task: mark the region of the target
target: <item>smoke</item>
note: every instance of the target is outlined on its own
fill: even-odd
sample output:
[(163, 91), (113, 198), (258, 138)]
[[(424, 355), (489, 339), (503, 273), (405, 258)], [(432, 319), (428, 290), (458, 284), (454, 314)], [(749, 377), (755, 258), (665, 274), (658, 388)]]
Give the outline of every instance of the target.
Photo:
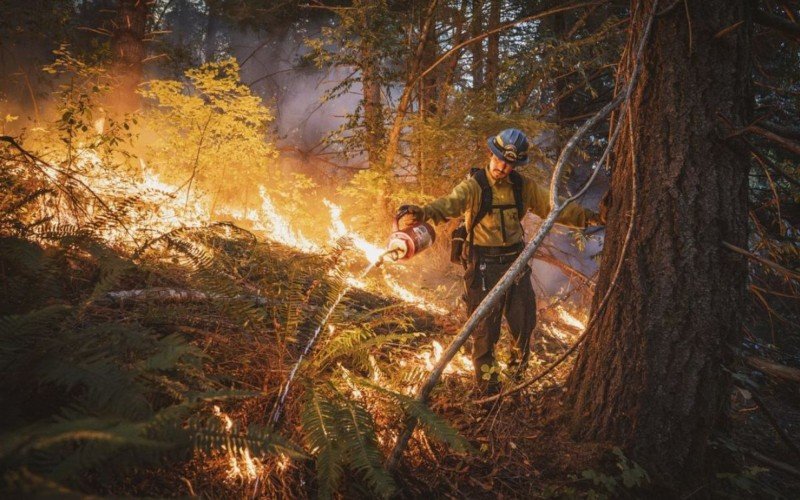
[(326, 96), (355, 71), (347, 67), (319, 68), (304, 60), (310, 54), (304, 40), (317, 36), (326, 21), (302, 20), (291, 26), (279, 28), (270, 32), (257, 33), (236, 31), (230, 33), (230, 50), (242, 66), (242, 78), (274, 109), (276, 116), (275, 126), (278, 136), (278, 147), (284, 152), (299, 152), (305, 155), (322, 155), (343, 165), (357, 164), (358, 158), (350, 162), (336, 155), (340, 153), (323, 144), (325, 138), (345, 124), (347, 115), (356, 109), (361, 98), (361, 88), (357, 81), (346, 93), (326, 100)]

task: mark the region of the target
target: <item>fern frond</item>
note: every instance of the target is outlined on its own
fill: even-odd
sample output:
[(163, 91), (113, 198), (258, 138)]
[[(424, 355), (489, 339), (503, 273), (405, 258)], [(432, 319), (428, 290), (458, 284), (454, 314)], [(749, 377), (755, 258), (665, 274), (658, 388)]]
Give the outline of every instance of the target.
[(363, 474), (373, 492), (384, 498), (388, 498), (396, 493), (397, 487), (391, 475), (384, 469), (382, 464), (384, 458), (377, 445), (377, 441), (374, 422), (370, 413), (359, 404), (351, 400), (344, 400), (346, 418), (341, 423), (343, 443), (346, 450), (349, 464), (356, 470)]
[(343, 470), (343, 458), (342, 448), (339, 442), (339, 435), (341, 431), (338, 423), (339, 413), (336, 405), (319, 393), (309, 384), (306, 391), (306, 401), (301, 416), (305, 440), (312, 453), (316, 453), (316, 463), (317, 479), (319, 490), (317, 495), (321, 498), (331, 498), (339, 487)]
[(337, 330), (336, 334), (326, 344), (320, 351), (315, 363), (318, 367), (323, 368), (340, 359), (349, 358), (358, 368), (369, 369), (368, 356), (373, 350), (390, 343), (396, 343), (400, 344), (409, 342), (421, 334), (415, 333), (405, 333), (378, 335), (373, 331), (365, 327), (355, 326), (345, 330)]
[(4, 373), (19, 362), (37, 343), (53, 334), (55, 327), (71, 312), (72, 308), (64, 305), (53, 305), (22, 315), (16, 315), (0, 317), (0, 368)]
[(408, 415), (417, 419), (424, 428), (428, 434), (450, 446), (455, 451), (461, 453), (470, 453), (474, 451), (467, 440), (443, 418), (432, 411), (423, 403), (414, 398), (383, 387), (365, 378), (351, 375), (350, 379), (360, 386), (368, 388), (387, 396), (396, 401)]
[(211, 416), (204, 419), (197, 419), (190, 426), (190, 431), (196, 449), (209, 453), (223, 449), (236, 451), (249, 450), (252, 456), (276, 455), (283, 454), (292, 458), (302, 460), (310, 458), (301, 448), (279, 434), (263, 427), (253, 426), (244, 431), (239, 430), (235, 425), (230, 429), (219, 417)]

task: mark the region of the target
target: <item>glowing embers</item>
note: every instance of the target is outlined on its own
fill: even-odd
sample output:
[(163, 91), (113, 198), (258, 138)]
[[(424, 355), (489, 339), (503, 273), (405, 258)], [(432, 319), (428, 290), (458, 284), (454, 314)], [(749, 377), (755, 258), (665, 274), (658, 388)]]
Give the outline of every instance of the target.
[[(260, 459), (252, 457), (249, 448), (245, 447), (240, 447), (233, 444), (234, 440), (228, 440), (229, 445), (225, 446), (227, 453), (227, 460), (228, 464), (227, 473), (228, 480), (234, 480), (255, 481), (265, 470), (264, 465)], [(217, 417), (221, 419), (224, 424), (226, 433), (231, 434), (233, 430), (234, 424), (231, 418), (225, 413), (221, 412), (220, 407), (216, 405), (213, 408), (213, 414)]]

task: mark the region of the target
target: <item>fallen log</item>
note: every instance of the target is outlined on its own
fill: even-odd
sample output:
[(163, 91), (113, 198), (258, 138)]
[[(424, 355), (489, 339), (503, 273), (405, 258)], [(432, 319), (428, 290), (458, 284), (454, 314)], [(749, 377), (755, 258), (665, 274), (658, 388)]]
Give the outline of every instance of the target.
[(120, 306), (126, 303), (156, 302), (165, 303), (193, 303), (213, 301), (236, 301), (251, 302), (257, 305), (265, 306), (272, 305), (267, 298), (255, 295), (241, 295), (229, 296), (190, 289), (150, 288), (108, 292), (94, 302), (104, 305), (115, 305)]

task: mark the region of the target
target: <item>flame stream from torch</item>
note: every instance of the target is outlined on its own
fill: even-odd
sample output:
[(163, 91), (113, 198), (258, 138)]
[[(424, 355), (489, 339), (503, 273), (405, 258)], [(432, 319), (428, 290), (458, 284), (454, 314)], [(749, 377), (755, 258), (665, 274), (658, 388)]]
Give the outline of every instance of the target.
[[(648, 22), (639, 44), (630, 81), (623, 92), (619, 93), (615, 98), (579, 128), (568, 141), (560, 155), (551, 178), (550, 193), (550, 204), (552, 208), (540, 227), (537, 233), (495, 286), (483, 299), (439, 360), (426, 381), (417, 394), (416, 400), (423, 404), (427, 404), (428, 398), (448, 364), (478, 325), (518, 278), (554, 224), (557, 218), (566, 206), (584, 193), (592, 183), (600, 169), (599, 165), (580, 191), (559, 204), (557, 184), (567, 160), (580, 139), (595, 125), (623, 102), (629, 102), (633, 90), (637, 83), (642, 55), (649, 36), (658, 3), (656, 0), (652, 8)], [(412, 417), (406, 420), (405, 428), (399, 436), (386, 465), (389, 470), (395, 469), (417, 424), (417, 419)], [(613, 146), (620, 129), (619, 125), (605, 149), (604, 158)]]
[[(300, 365), (315, 345), (324, 327), (330, 319), (335, 309), (352, 286), (347, 282), (331, 305), (330, 305), (323, 318), (320, 322), (292, 368), (273, 409), (270, 420), (274, 428), (277, 428), (285, 403), (287, 397)], [(368, 264), (357, 279), (363, 279), (370, 271), (379, 266), (387, 259), (396, 260), (400, 254), (397, 248), (388, 250), (379, 256), (377, 260)]]

